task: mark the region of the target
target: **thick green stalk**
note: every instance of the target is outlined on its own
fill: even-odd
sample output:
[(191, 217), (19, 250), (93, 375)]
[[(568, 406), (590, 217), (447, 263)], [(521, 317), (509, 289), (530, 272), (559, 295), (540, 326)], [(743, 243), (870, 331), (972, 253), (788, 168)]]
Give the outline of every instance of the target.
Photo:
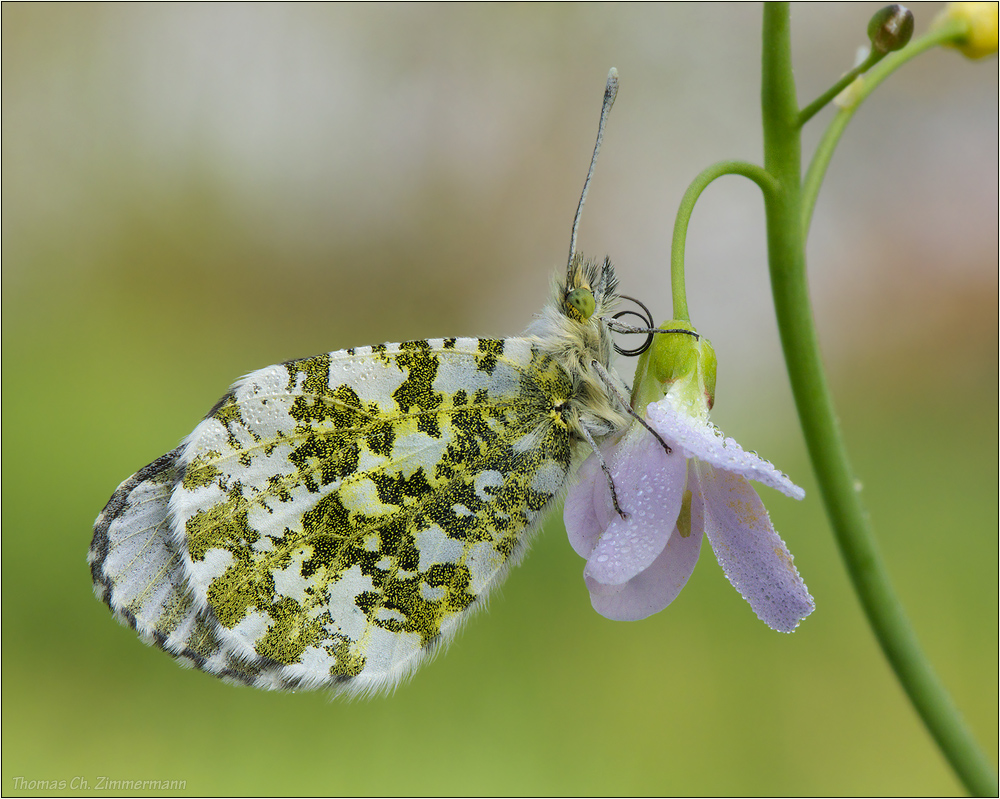
[(766, 3), (764, 8), (762, 94), (765, 168), (778, 182), (777, 191), (765, 196), (771, 282), (782, 345), (801, 425), (829, 518), (853, 584), (877, 640), (918, 713), (968, 791), (978, 795), (997, 794), (997, 782), (988, 763), (923, 654), (883, 566), (847, 456), (822, 364), (806, 281), (799, 120), (791, 62), (790, 25), (787, 3)]

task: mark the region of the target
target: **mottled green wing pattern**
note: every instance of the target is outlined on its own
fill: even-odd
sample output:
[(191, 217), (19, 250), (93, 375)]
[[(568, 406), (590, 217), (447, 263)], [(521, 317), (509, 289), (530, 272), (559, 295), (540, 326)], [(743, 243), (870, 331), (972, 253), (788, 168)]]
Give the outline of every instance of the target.
[[(163, 614), (174, 630), (211, 632), (211, 641), (197, 649), (153, 618), (147, 635), (211, 673), (264, 687), (333, 687), (358, 693), (392, 685), (418, 665), (423, 656), (450, 637), (523, 552), (542, 511), (564, 486), (572, 459), (571, 380), (563, 368), (524, 339), (484, 340), (467, 338), (424, 341), (342, 351), (261, 369), (240, 380), (154, 476), (141, 472), (122, 485), (106, 510), (121, 542), (159, 513), (146, 537), (160, 548), (184, 613)], [(127, 499), (140, 489), (155, 496), (153, 514)], [(105, 555), (94, 555), (95, 578), (116, 547), (105, 546)], [(163, 590), (162, 579), (142, 570), (150, 590)], [(117, 612), (110, 587), (104, 596)]]

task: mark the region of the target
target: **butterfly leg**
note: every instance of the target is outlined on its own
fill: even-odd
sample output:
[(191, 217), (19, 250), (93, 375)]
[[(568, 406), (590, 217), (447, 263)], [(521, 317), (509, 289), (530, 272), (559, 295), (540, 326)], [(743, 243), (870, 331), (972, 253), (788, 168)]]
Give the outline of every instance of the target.
[(621, 392), (608, 370), (597, 360), (593, 360), (592, 365), (595, 371), (605, 384), (609, 391), (617, 398), (628, 414), (636, 420), (649, 432), (653, 435), (662, 446), (668, 456), (672, 451), (670, 447), (656, 431), (640, 416), (633, 410), (629, 401)]
[(614, 508), (622, 519), (628, 518), (628, 514), (622, 510), (619, 504), (615, 487), (610, 470), (596, 442), (589, 431), (585, 426), (580, 426), (583, 434), (596, 456), (607, 481), (609, 487)]

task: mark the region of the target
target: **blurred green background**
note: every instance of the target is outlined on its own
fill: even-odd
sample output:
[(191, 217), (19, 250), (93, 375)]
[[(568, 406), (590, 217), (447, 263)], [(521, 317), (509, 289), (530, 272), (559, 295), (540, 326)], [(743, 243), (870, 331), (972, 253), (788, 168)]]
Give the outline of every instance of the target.
[[(116, 624), (92, 594), (85, 558), (93, 520), (119, 481), (178, 442), (240, 373), (280, 360), (360, 344), (435, 336), (517, 334), (544, 302), (550, 271), (561, 264), (592, 144), (607, 68), (617, 66), (623, 82), (580, 231), (583, 251), (614, 258), (626, 293), (642, 297), (660, 320), (669, 317), (667, 258), (673, 215), (686, 184), (707, 163), (732, 156), (759, 160), (759, 8), (748, 4), (535, 6), (45, 5), (3, 3), (3, 794), (16, 795), (23, 780), (86, 780), (92, 794), (99, 779), (179, 779), (191, 794), (617, 794), (938, 795), (961, 791), (885, 665), (853, 597), (818, 500), (783, 374), (767, 283), (760, 196), (746, 180), (721, 180), (700, 201), (688, 239), (689, 294), (694, 323), (713, 340), (721, 362), (715, 422), (807, 488), (802, 504), (761, 489), (818, 608), (791, 637), (769, 631), (727, 583), (707, 547), (688, 587), (668, 610), (641, 623), (611, 623), (593, 612), (558, 512), (503, 591), (446, 652), (390, 697), (349, 703), (320, 694), (266, 694), (184, 670)], [(997, 752), (997, 67), (943, 51), (929, 53), (888, 81), (852, 122), (821, 195), (810, 244), (810, 278), (841, 420), (890, 571), (928, 653), (987, 751)], [(875, 4), (821, 4), (793, 8), (797, 86), (805, 103), (850, 67)], [(916, 6), (918, 33), (939, 8)], [(829, 110), (809, 126), (807, 144), (816, 142)]]

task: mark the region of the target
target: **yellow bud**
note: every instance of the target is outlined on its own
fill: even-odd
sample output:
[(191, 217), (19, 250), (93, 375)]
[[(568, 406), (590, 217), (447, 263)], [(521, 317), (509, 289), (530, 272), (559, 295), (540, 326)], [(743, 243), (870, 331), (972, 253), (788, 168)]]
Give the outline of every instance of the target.
[(951, 21), (960, 21), (966, 24), (966, 34), (947, 45), (955, 48), (970, 59), (978, 59), (998, 52), (998, 4), (993, 2), (954, 2), (947, 5), (934, 21), (933, 28)]

